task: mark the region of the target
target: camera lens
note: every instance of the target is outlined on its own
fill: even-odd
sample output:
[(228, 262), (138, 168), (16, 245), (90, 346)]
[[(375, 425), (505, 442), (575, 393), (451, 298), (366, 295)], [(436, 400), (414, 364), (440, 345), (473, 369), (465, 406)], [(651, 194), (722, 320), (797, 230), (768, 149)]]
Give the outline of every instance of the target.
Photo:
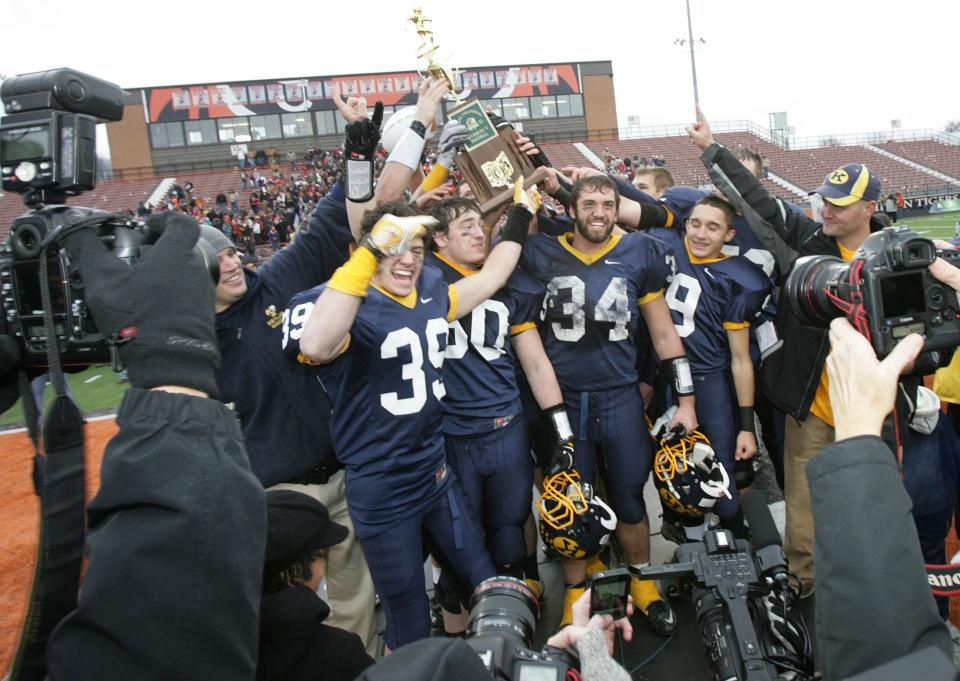
[(502, 576), (489, 578), (479, 584), (470, 599), (470, 611), (466, 635), (468, 639), (476, 635), (496, 633), (514, 638), (519, 646), (528, 648), (532, 645), (533, 637), (539, 613), (539, 604), (532, 590), (524, 581), (511, 577)]
[(939, 311), (944, 308), (946, 301), (946, 291), (940, 284), (933, 284), (927, 291), (927, 308), (934, 311)]
[(842, 300), (849, 301), (849, 265), (839, 258), (824, 255), (802, 257), (797, 260), (787, 279), (785, 287), (785, 295), (794, 313), (804, 325), (822, 328), (828, 327), (831, 320), (844, 314), (828, 296), (828, 292)]

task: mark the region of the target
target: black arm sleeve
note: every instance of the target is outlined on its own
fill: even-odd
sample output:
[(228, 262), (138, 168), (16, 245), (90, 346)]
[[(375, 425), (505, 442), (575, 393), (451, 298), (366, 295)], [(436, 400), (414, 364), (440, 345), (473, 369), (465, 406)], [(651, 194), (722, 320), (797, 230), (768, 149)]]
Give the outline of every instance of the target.
[(259, 608), (266, 527), (264, 491), (250, 469), (235, 413), (213, 399), (130, 388), (125, 395), (118, 414), (119, 432), (108, 444), (103, 459), (100, 490), (88, 507), (87, 548), (89, 563), (75, 611), (63, 620), (49, 639), (47, 654), (49, 678), (54, 681), (153, 678), (254, 679), (259, 631)]
[[(838, 255), (836, 243), (832, 238), (824, 236), (821, 230), (822, 225), (802, 213), (791, 210), (781, 201), (771, 196), (756, 177), (740, 163), (727, 148), (715, 143), (706, 149), (700, 157), (715, 184), (739, 211), (744, 207), (751, 209), (744, 216), (754, 213), (759, 219), (756, 225), (749, 223), (762, 243), (777, 256), (778, 262), (783, 259), (783, 243), (799, 255), (825, 254)], [(775, 242), (777, 238), (783, 242), (779, 245)], [(788, 269), (781, 265), (781, 273)]]
[(674, 222), (672, 213), (662, 206), (657, 204), (645, 203), (640, 203), (641, 213), (638, 229), (642, 230), (654, 227), (670, 227), (674, 226)]
[(900, 480), (893, 455), (878, 437), (866, 436), (839, 441), (822, 449), (806, 467), (815, 529), (814, 557), (817, 581), (816, 608), (816, 631), (819, 668), (827, 679), (842, 679), (927, 646), (936, 646), (952, 659), (952, 641), (944, 623), (940, 618), (927, 579), (909, 497)]

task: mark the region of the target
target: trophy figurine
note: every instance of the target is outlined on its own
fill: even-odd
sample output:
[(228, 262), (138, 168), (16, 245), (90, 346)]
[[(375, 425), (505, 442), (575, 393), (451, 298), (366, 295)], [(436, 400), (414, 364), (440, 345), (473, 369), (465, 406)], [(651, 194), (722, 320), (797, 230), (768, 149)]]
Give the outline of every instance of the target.
[(460, 104), (460, 100), (456, 93), (455, 78), (454, 73), (447, 67), (439, 63), (436, 56), (439, 46), (435, 43), (433, 31), (426, 25), (432, 21), (424, 15), (421, 8), (415, 8), (409, 20), (415, 25), (417, 34), (422, 39), (416, 55), (418, 59), (427, 59), (426, 72), (436, 80), (446, 80), (456, 104)]
[(463, 149), (456, 157), (457, 166), (472, 189), (480, 206), (481, 214), (485, 217), (513, 199), (513, 183), (523, 176), (525, 189), (543, 180), (547, 172), (543, 169), (534, 167), (529, 157), (521, 152), (516, 140), (517, 133), (507, 120), (494, 127), (479, 99), (472, 97), (462, 103), (455, 91), (455, 77), (452, 71), (438, 62), (436, 54), (439, 48), (434, 39), (433, 31), (427, 26), (430, 22), (420, 8), (415, 8), (410, 18), (422, 42), (417, 53), (418, 58), (427, 60), (426, 72), (433, 78), (447, 81), (455, 101), (455, 106), (447, 110), (446, 115), (464, 125), (469, 135)]

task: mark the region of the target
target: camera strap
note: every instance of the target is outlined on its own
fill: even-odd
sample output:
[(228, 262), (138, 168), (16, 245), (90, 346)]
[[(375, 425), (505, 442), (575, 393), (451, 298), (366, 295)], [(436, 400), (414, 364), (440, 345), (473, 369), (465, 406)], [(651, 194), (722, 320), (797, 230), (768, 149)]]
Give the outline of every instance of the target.
[[(825, 288), (824, 293), (838, 309), (842, 311), (852, 326), (872, 344), (872, 336), (868, 320), (868, 315), (863, 300), (863, 291), (861, 281), (861, 277), (864, 260), (855, 260), (850, 264), (848, 281), (850, 302), (842, 299)], [(898, 467), (902, 472), (902, 437), (900, 431), (900, 420), (896, 402), (893, 411), (894, 447)]]
[(21, 378), (21, 395), (30, 434), (35, 446), (34, 467), (34, 486), (40, 500), (40, 524), (34, 571), (26, 615), (9, 677), (13, 681), (42, 681), (46, 676), (45, 658), (47, 641), (54, 628), (67, 614), (76, 609), (81, 570), (84, 539), (84, 513), (85, 499), (83, 417), (78, 407), (66, 393), (57, 338), (54, 327), (48, 276), (48, 256), (45, 248), (40, 255), (40, 281), (50, 378), (56, 394), (44, 415), (42, 447), (37, 446), (37, 411), (24, 373)]

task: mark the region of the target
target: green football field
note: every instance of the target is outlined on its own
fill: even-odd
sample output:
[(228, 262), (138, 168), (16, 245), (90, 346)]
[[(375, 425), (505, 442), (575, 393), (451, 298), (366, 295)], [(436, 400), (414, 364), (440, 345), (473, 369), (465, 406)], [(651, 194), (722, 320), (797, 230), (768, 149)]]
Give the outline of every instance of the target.
[(956, 223), (960, 220), (960, 212), (953, 212), (926, 216), (905, 218), (898, 221), (897, 226), (908, 226), (919, 234), (931, 238), (943, 238), (950, 239), (954, 237)]
[[(92, 366), (81, 373), (67, 374), (67, 379), (76, 402), (83, 413), (88, 415), (107, 410), (114, 410), (118, 407), (123, 394), (129, 386), (129, 383), (120, 383), (117, 374), (108, 366)], [(20, 401), (0, 416), (0, 427), (4, 426), (23, 425), (24, 419)], [(45, 391), (45, 405), (49, 402), (53, 395), (52, 386), (47, 385)]]

